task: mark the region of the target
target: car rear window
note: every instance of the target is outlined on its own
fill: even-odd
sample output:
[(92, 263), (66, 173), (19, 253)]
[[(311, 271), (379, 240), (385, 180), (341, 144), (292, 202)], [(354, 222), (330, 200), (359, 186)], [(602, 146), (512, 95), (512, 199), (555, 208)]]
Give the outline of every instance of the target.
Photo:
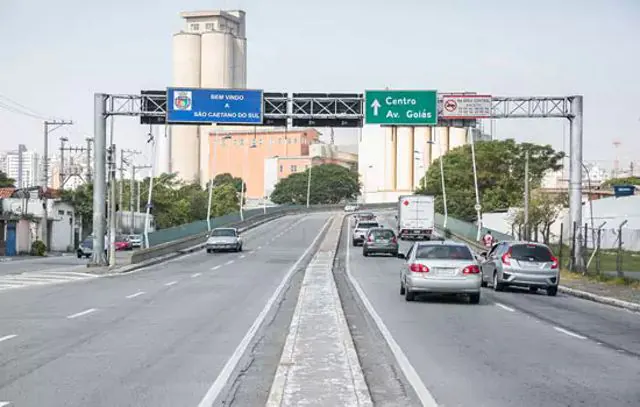
[(473, 256), (470, 250), (466, 246), (450, 245), (424, 245), (418, 247), (416, 253), (416, 259), (441, 259), (464, 260), (474, 260)]
[(359, 222), (357, 226), (358, 229), (368, 229), (372, 228), (379, 227), (379, 224), (376, 222)]
[(552, 254), (548, 248), (544, 246), (531, 244), (523, 244), (521, 245), (513, 245), (511, 248), (511, 257), (516, 260), (530, 261), (545, 262), (552, 262)]
[(215, 229), (211, 232), (210, 236), (217, 237), (235, 237), (236, 235), (235, 230), (231, 229)]
[(388, 229), (385, 229), (381, 230), (373, 230), (369, 233), (376, 238), (389, 239), (393, 238), (395, 236), (393, 231)]

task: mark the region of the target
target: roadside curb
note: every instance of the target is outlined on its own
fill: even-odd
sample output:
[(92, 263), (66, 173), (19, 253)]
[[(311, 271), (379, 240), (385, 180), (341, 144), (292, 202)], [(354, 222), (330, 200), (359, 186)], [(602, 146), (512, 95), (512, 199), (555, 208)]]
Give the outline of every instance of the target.
[(638, 304), (610, 297), (602, 296), (588, 292), (560, 285), (558, 288), (560, 292), (576, 297), (588, 300), (629, 310), (631, 311), (640, 312), (640, 304)]

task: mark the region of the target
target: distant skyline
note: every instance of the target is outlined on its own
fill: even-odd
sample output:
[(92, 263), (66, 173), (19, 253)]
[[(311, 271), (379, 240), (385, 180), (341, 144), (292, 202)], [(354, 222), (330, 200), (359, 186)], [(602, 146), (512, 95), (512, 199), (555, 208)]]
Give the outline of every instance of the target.
[[(161, 89), (171, 84), (171, 36), (182, 28), (181, 11), (241, 8), (247, 12), (248, 62), (248, 87), (275, 91), (359, 92), (382, 87), (468, 91), (511, 96), (583, 94), (585, 99), (584, 160), (612, 163), (616, 156), (612, 141), (619, 140), (621, 166), (640, 159), (640, 81), (636, 80), (640, 60), (640, 0), (579, 0), (525, 2), (500, 0), (471, 1), (397, 0), (392, 8), (383, 0), (304, 2), (291, 0), (191, 1), (150, 0), (97, 2), (25, 0), (3, 0), (0, 5), (0, 150), (16, 149), (19, 143), (42, 153), (42, 120), (31, 115), (71, 119), (78, 124), (52, 133), (49, 151), (55, 151), (60, 136), (69, 136), (71, 144), (84, 145), (84, 136), (93, 133), (93, 92), (138, 94), (141, 89)], [(563, 125), (561, 120), (513, 120), (496, 120), (495, 137), (550, 144), (557, 149), (563, 149)], [(146, 153), (140, 161), (150, 161), (146, 128), (135, 118), (118, 118), (114, 127), (117, 147), (138, 149)], [(356, 143), (356, 130), (337, 130), (338, 143)]]

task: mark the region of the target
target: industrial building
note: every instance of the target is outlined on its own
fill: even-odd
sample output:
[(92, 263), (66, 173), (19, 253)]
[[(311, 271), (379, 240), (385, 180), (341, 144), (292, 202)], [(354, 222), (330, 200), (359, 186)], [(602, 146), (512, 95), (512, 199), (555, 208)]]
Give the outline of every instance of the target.
[[(367, 203), (396, 201), (399, 195), (410, 194), (415, 190), (433, 162), (450, 150), (464, 145), (469, 142), (469, 133), (466, 128), (452, 127), (397, 127), (365, 126), (362, 130), (359, 142), (359, 162), (358, 166), (362, 185), (362, 200)], [(490, 138), (473, 128), (474, 140), (484, 140)]]
[[(173, 36), (173, 86), (180, 87), (225, 88), (246, 88), (246, 50), (245, 11), (215, 11), (182, 12), (181, 16), (185, 23), (185, 28)], [(166, 157), (162, 150), (169, 152), (169, 166), (161, 162), (159, 167), (178, 174), (180, 178), (188, 182), (195, 181), (205, 184), (207, 180), (210, 126), (172, 125), (169, 137), (158, 137), (160, 156)]]

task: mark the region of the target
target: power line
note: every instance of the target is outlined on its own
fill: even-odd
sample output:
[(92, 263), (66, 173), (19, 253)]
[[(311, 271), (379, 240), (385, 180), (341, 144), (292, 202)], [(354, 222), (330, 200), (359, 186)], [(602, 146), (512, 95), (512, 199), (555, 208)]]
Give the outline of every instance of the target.
[[(22, 104), (11, 98), (0, 93), (0, 106), (12, 112), (40, 119), (49, 119), (47, 117), (23, 104)], [(4, 103), (1, 99), (5, 99)], [(11, 104), (7, 106), (7, 102)]]

